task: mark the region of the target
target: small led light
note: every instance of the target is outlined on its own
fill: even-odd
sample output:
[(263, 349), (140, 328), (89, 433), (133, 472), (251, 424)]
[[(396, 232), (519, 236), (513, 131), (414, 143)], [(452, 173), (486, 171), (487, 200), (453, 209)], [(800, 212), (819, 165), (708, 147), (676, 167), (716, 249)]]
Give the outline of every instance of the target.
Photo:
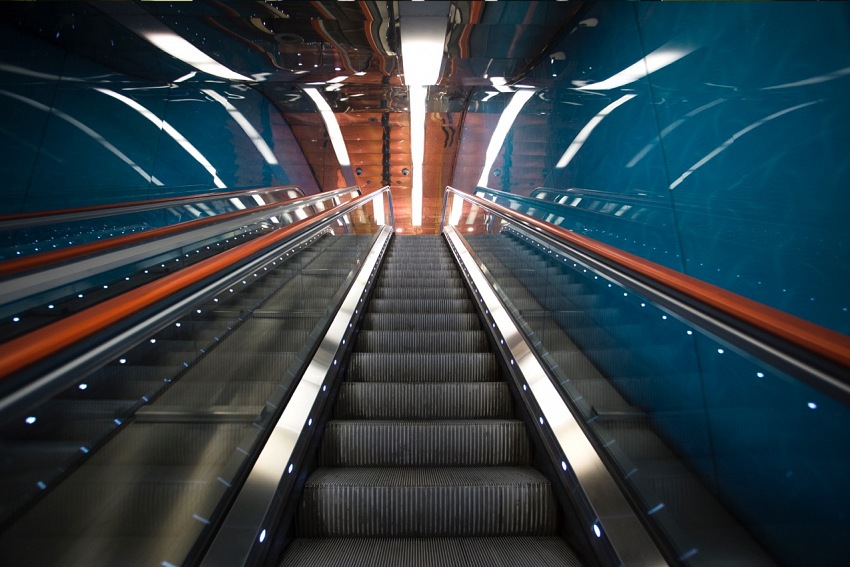
[(540, 425), (543, 425), (544, 423), (544, 421), (543, 417), (539, 417), (539, 421)]
[(567, 471), (567, 469), (568, 467), (566, 462), (562, 460), (561, 465), (563, 471)]
[(126, 364), (127, 360), (126, 358), (121, 358), (120, 360), (119, 358), (119, 363), (122, 364)]
[(756, 375), (759, 378), (764, 378), (765, 374), (762, 372), (757, 372)]
[(808, 402), (807, 405), (808, 408), (813, 410), (816, 409), (817, 409), (817, 404), (813, 402)]
[(82, 390), (86, 390), (88, 386), (87, 385), (86, 383), (80, 383), (78, 386), (79, 389)]
[(717, 349), (718, 354), (723, 354), (725, 353), (724, 349), (720, 348)]
[(292, 473), (294, 469), (294, 465), (292, 464), (290, 464), (287, 470), (287, 471), (290, 475)]
[(594, 534), (595, 534), (597, 538), (601, 537), (601, 534), (602, 536), (601, 530), (598, 524), (594, 524), (593, 527)]
[(259, 542), (261, 543), (265, 540), (266, 534), (266, 529), (263, 529), (260, 534), (259, 537)]
[(157, 343), (155, 338), (151, 338), (153, 339), (150, 339), (150, 343), (153, 344)]
[(12, 318), (13, 322), (18, 322), (20, 321), (20, 317), (16, 316)]
[(29, 416), (25, 418), (25, 423), (31, 425), (35, 423), (36, 421), (36, 417), (34, 416)]

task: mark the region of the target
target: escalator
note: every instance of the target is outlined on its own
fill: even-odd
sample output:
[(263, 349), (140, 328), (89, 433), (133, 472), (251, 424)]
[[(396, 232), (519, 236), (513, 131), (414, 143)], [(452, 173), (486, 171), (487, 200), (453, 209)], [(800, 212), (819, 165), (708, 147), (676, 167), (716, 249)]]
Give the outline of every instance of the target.
[(451, 254), (442, 237), (395, 237), (389, 246), (342, 384), (319, 448), (318, 467), (307, 477), (295, 522), (295, 538), (283, 557), (282, 565), (533, 565), (576, 566), (582, 563), (561, 537), (562, 514), (548, 479), (535, 466), (533, 446), (523, 421), (518, 415), (510, 392)]

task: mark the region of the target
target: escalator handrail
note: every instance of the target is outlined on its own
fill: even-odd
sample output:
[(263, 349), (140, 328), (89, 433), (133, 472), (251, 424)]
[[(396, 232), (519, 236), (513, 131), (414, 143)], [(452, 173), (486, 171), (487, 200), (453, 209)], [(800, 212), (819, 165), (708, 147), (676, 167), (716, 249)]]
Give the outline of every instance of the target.
[[(813, 381), (834, 391), (850, 396), (850, 381), (846, 378), (850, 369), (850, 337), (797, 317), (611, 246), (551, 224), (452, 187), (447, 187), (444, 195), (443, 222), (446, 218), (446, 208), (450, 192), (478, 206), (506, 217), (562, 243), (566, 243), (602, 263), (638, 277), (644, 283), (660, 294), (673, 298), (677, 302), (685, 301), (700, 312), (720, 321), (727, 328), (730, 322), (738, 329), (744, 328), (743, 332), (754, 344), (758, 336), (774, 338), (791, 347), (793, 352), (782, 351), (779, 356), (796, 360), (800, 354), (808, 353), (831, 362), (840, 371), (835, 373), (818, 372), (812, 375)], [(800, 359), (801, 367), (811, 366)]]
[(0, 345), (0, 358), (3, 362), (0, 372), (0, 381), (25, 368), (56, 355), (74, 344), (105, 330), (110, 326), (147, 308), (188, 287), (229, 268), (264, 249), (282, 242), (315, 227), (333, 220), (390, 191), (390, 187), (382, 187), (346, 203), (341, 204), (309, 218), (298, 221), (180, 270), (138, 287), (41, 328), (35, 330)]
[(316, 202), (325, 200), (349, 193), (361, 192), (348, 188), (304, 197), (304, 196), (243, 210), (239, 210), (208, 217), (199, 218), (171, 225), (69, 247), (7, 260), (0, 262), (0, 278), (8, 278), (24, 272), (46, 269), (57, 264), (76, 260), (86, 256), (126, 247), (144, 241), (157, 239), (236, 218), (255, 215), (259, 212), (275, 210), (281, 208), (293, 208), (299, 206), (308, 206)]
[[(153, 210), (226, 198), (255, 195), (287, 190), (294, 190), (304, 196), (303, 190), (299, 187), (294, 185), (284, 185), (244, 190), (238, 190), (222, 192), (206, 193), (175, 197), (169, 197), (156, 199), (99, 205), (66, 209), (60, 209), (28, 212), (4, 215), (0, 215), (0, 230), (24, 229), (50, 223), (82, 221), (114, 215)], [(351, 191), (359, 191), (359, 187), (355, 186), (336, 190), (340, 192)]]

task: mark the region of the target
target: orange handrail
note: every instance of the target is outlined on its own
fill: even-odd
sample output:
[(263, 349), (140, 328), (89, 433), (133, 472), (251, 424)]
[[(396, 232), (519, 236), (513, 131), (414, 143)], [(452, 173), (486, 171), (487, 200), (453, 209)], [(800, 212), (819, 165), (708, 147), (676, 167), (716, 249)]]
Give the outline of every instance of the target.
[[(156, 228), (145, 231), (87, 243), (33, 255), (8, 260), (0, 261), (0, 278), (12, 276), (19, 273), (39, 269), (44, 269), (61, 262), (76, 260), (89, 255), (113, 249), (121, 248), (147, 240), (159, 239), (177, 233), (195, 229), (220, 222), (293, 203), (306, 197), (298, 197), (292, 199), (246, 209), (224, 213), (211, 217), (200, 218), (173, 225)], [(306, 198), (314, 198), (315, 195)]]
[(491, 209), (509, 218), (515, 218), (532, 227), (559, 239), (576, 245), (632, 272), (661, 284), (673, 290), (753, 327), (850, 369), (850, 337), (692, 277), (611, 246), (551, 224), (451, 187), (446, 188), (447, 193), (451, 191), (480, 206)]
[(306, 227), (319, 224), (345, 210), (349, 210), (374, 198), (377, 194), (389, 190), (384, 187), (306, 219), (301, 220), (207, 259), (112, 298), (44, 327), (35, 330), (0, 345), (0, 358), (3, 362), (0, 372), (0, 380), (35, 363), (53, 356), (62, 350), (162, 300), (188, 286), (197, 283), (270, 246), (296, 234)]

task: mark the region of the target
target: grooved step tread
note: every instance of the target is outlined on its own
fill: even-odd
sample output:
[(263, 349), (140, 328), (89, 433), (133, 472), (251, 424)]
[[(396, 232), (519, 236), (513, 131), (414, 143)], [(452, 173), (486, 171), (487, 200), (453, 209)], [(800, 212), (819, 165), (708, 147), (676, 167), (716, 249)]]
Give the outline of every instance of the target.
[(370, 300), (368, 308), (370, 312), (377, 313), (386, 313), (390, 312), (401, 313), (473, 313), (475, 308), (473, 303), (468, 299), (378, 299)]
[(340, 538), (317, 539), (303, 538), (294, 540), (283, 557), (282, 566), (303, 567), (372, 567), (388, 565), (397, 565), (425, 567), (540, 567), (580, 567), (581, 563), (564, 541), (557, 537), (547, 536), (529, 537), (431, 538)]
[(362, 330), (356, 338), (355, 349), (359, 351), (376, 352), (456, 352), (464, 353), (473, 352), (489, 352), (489, 344), (484, 331), (394, 331)]
[(458, 331), (479, 330), (481, 326), (478, 317), (472, 313), (367, 313), (364, 320), (363, 330), (375, 330), (414, 331), (448, 329)]
[(362, 536), (529, 535), (553, 535), (556, 528), (556, 510), (551, 486), (542, 474), (530, 467), (466, 467), (390, 468), (357, 467), (353, 468), (319, 468), (312, 474), (305, 485), (300, 508), (299, 525), (300, 535), (315, 536)]
[(522, 421), (516, 420), (460, 420), (420, 421), (336, 420), (328, 423), (323, 436), (320, 457), (323, 466), (504, 466), (531, 465), (531, 444)]
[(512, 418), (513, 401), (505, 382), (455, 383), (389, 383), (367, 382), (344, 382), (340, 386), (335, 412), (336, 418), (387, 419), (447, 419)]
[(495, 354), (489, 353), (353, 353), (349, 361), (349, 366), (346, 379), (351, 382), (494, 382), (499, 380), (499, 372)]

